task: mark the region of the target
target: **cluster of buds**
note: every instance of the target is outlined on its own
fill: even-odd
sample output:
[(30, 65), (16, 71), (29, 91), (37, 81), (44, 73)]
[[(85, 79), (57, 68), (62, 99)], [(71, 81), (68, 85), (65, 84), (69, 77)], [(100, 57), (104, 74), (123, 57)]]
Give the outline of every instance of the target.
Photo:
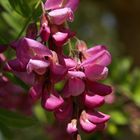
[[(95, 46), (89, 49), (88, 48), (85, 42), (80, 40), (75, 37), (75, 33), (70, 30), (66, 25), (68, 21), (72, 22), (74, 19), (74, 13), (79, 5), (79, 0), (47, 0), (42, 6), (43, 11), (40, 22), (40, 28), (39, 33), (35, 24), (32, 24), (28, 27), (26, 37), (20, 39), (16, 41), (11, 44), (12, 48), (16, 51), (16, 58), (8, 62), (5, 68), (20, 77), (21, 74), (27, 75), (24, 77), (22, 76), (23, 81), (29, 83), (31, 87), (29, 91), (29, 94), (33, 101), (41, 100), (42, 107), (46, 110), (54, 113), (56, 120), (66, 124), (66, 128), (67, 132), (78, 139), (80, 139), (79, 133), (82, 130), (86, 132), (94, 132), (98, 130), (103, 130), (105, 126), (105, 123), (109, 120), (110, 116), (96, 110), (105, 103), (105, 96), (111, 93), (112, 91), (111, 87), (98, 82), (99, 81), (106, 78), (108, 71), (107, 67), (111, 62), (111, 56), (105, 46), (101, 45)], [(68, 42), (70, 42), (71, 38), (76, 38), (77, 41), (74, 49), (70, 48), (70, 55), (66, 55), (64, 52), (64, 48)], [(57, 89), (56, 86), (60, 84), (62, 89)], [(28, 77), (29, 75), (30, 79), (25, 77)]]

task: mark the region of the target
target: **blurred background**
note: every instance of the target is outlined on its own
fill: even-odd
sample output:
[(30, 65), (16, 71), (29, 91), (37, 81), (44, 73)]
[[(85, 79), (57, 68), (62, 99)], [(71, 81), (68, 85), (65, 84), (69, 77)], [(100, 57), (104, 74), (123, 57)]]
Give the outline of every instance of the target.
[[(69, 24), (72, 30), (76, 32), (79, 39), (85, 40), (89, 47), (98, 44), (102, 44), (106, 45), (111, 52), (112, 56), (112, 63), (109, 69), (109, 76), (105, 82), (110, 84), (113, 86), (114, 92), (106, 98), (106, 105), (100, 109), (104, 112), (111, 115), (111, 119), (107, 125), (107, 129), (103, 132), (89, 135), (83, 134), (83, 140), (125, 140), (123, 139), (132, 140), (140, 140), (140, 67), (140, 0), (81, 0), (79, 8), (76, 13), (74, 22)], [(21, 36), (25, 34), (25, 30), (27, 25), (31, 21), (37, 21), (40, 15), (40, 8), (34, 9), (34, 5), (36, 4), (38, 0), (0, 0), (0, 44), (7, 44)], [(22, 139), (31, 140), (36, 140), (40, 139), (45, 140), (49, 140), (47, 131), (43, 130), (41, 124), (37, 124), (30, 126), (19, 128), (20, 122), (16, 125), (8, 124), (5, 122), (10, 119), (19, 118), (19, 116), (15, 114), (9, 114), (12, 112), (5, 112), (5, 114), (11, 116), (2, 124), (0, 123), (0, 140), (24, 140)], [(44, 112), (37, 104), (34, 108), (34, 113), (39, 120), (44, 124)], [(10, 58), (12, 54), (11, 50), (7, 50), (9, 51), (5, 55)], [(0, 120), (2, 115), (3, 110), (0, 110)]]

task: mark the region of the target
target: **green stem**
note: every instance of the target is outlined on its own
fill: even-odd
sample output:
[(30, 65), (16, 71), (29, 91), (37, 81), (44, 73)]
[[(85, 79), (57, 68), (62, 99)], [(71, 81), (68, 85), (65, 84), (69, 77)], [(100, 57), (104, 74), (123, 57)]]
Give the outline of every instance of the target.
[[(69, 52), (69, 56), (72, 56), (73, 53), (72, 52), (73, 48), (72, 50), (72, 44), (70, 39), (68, 40)], [(69, 26), (67, 22), (65, 22), (66, 29), (67, 28), (69, 28)]]

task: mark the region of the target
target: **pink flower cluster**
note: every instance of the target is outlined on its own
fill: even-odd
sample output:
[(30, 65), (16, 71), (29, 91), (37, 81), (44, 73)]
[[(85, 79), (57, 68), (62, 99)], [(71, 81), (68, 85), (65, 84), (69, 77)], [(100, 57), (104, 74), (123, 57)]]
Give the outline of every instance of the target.
[[(74, 20), (74, 13), (78, 6), (80, 0), (47, 0), (42, 7), (43, 11), (40, 22), (40, 29), (38, 33), (35, 24), (30, 25), (27, 31), (26, 37), (20, 39), (12, 43), (11, 45), (16, 52), (16, 59), (10, 60), (7, 64), (6, 69), (11, 71), (20, 77), (20, 73), (23, 73), (31, 77), (31, 87), (29, 91), (29, 95), (31, 96), (34, 101), (41, 99), (41, 103), (44, 109), (53, 112), (57, 120), (67, 122), (66, 129), (68, 133), (73, 135), (77, 134), (82, 130), (86, 132), (94, 132), (98, 130), (103, 130), (105, 123), (109, 120), (110, 116), (96, 110), (105, 103), (105, 96), (111, 93), (112, 91), (111, 87), (98, 82), (99, 81), (106, 78), (108, 71), (107, 67), (111, 62), (111, 56), (106, 47), (102, 45), (98, 45), (93, 47), (89, 49), (88, 48), (85, 42), (77, 39), (77, 43), (75, 45), (75, 50), (71, 50), (73, 55), (67, 56), (64, 52), (64, 46), (76, 35), (66, 25), (67, 20), (71, 22)], [(61, 89), (58, 90), (55, 86), (61, 84)], [(25, 78), (21, 78), (26, 82)], [(28, 81), (29, 84), (29, 78)]]

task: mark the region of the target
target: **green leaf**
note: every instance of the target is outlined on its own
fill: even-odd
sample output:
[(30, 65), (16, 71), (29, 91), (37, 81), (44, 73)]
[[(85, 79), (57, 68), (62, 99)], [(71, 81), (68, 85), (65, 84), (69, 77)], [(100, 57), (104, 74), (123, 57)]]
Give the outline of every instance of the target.
[(63, 88), (65, 84), (65, 83), (64, 79), (63, 81), (61, 81), (57, 83), (54, 85), (56, 90), (59, 91), (61, 91)]
[(113, 123), (109, 123), (107, 128), (110, 134), (115, 135), (118, 131), (117, 126)]
[(34, 125), (37, 124), (37, 120), (33, 118), (25, 116), (26, 115), (22, 115), (18, 113), (10, 111), (0, 108), (0, 123), (2, 123), (7, 126), (12, 127), (20, 128), (29, 127)]
[(13, 134), (10, 128), (2, 122), (0, 122), (0, 130), (2, 133), (4, 137), (9, 139), (13, 138)]
[(111, 116), (111, 120), (115, 123), (119, 125), (126, 125), (128, 123), (128, 119), (126, 115), (122, 112), (118, 111), (112, 111), (109, 113)]
[(133, 99), (136, 104), (136, 105), (140, 106), (140, 78), (138, 82), (137, 80), (137, 85), (133, 93)]
[(35, 5), (38, 1), (39, 0), (8, 0), (14, 10), (21, 15), (25, 17), (30, 17), (32, 13), (32, 11)]
[(130, 58), (123, 58), (125, 59), (120, 59), (115, 62), (112, 64), (110, 72), (111, 72), (111, 76), (114, 81), (118, 83), (118, 82), (121, 83), (126, 82), (129, 71), (131, 66), (132, 62)]
[(38, 120), (43, 123), (47, 122), (46, 114), (45, 111), (40, 104), (40, 101), (39, 104), (36, 104), (33, 109), (35, 115)]

